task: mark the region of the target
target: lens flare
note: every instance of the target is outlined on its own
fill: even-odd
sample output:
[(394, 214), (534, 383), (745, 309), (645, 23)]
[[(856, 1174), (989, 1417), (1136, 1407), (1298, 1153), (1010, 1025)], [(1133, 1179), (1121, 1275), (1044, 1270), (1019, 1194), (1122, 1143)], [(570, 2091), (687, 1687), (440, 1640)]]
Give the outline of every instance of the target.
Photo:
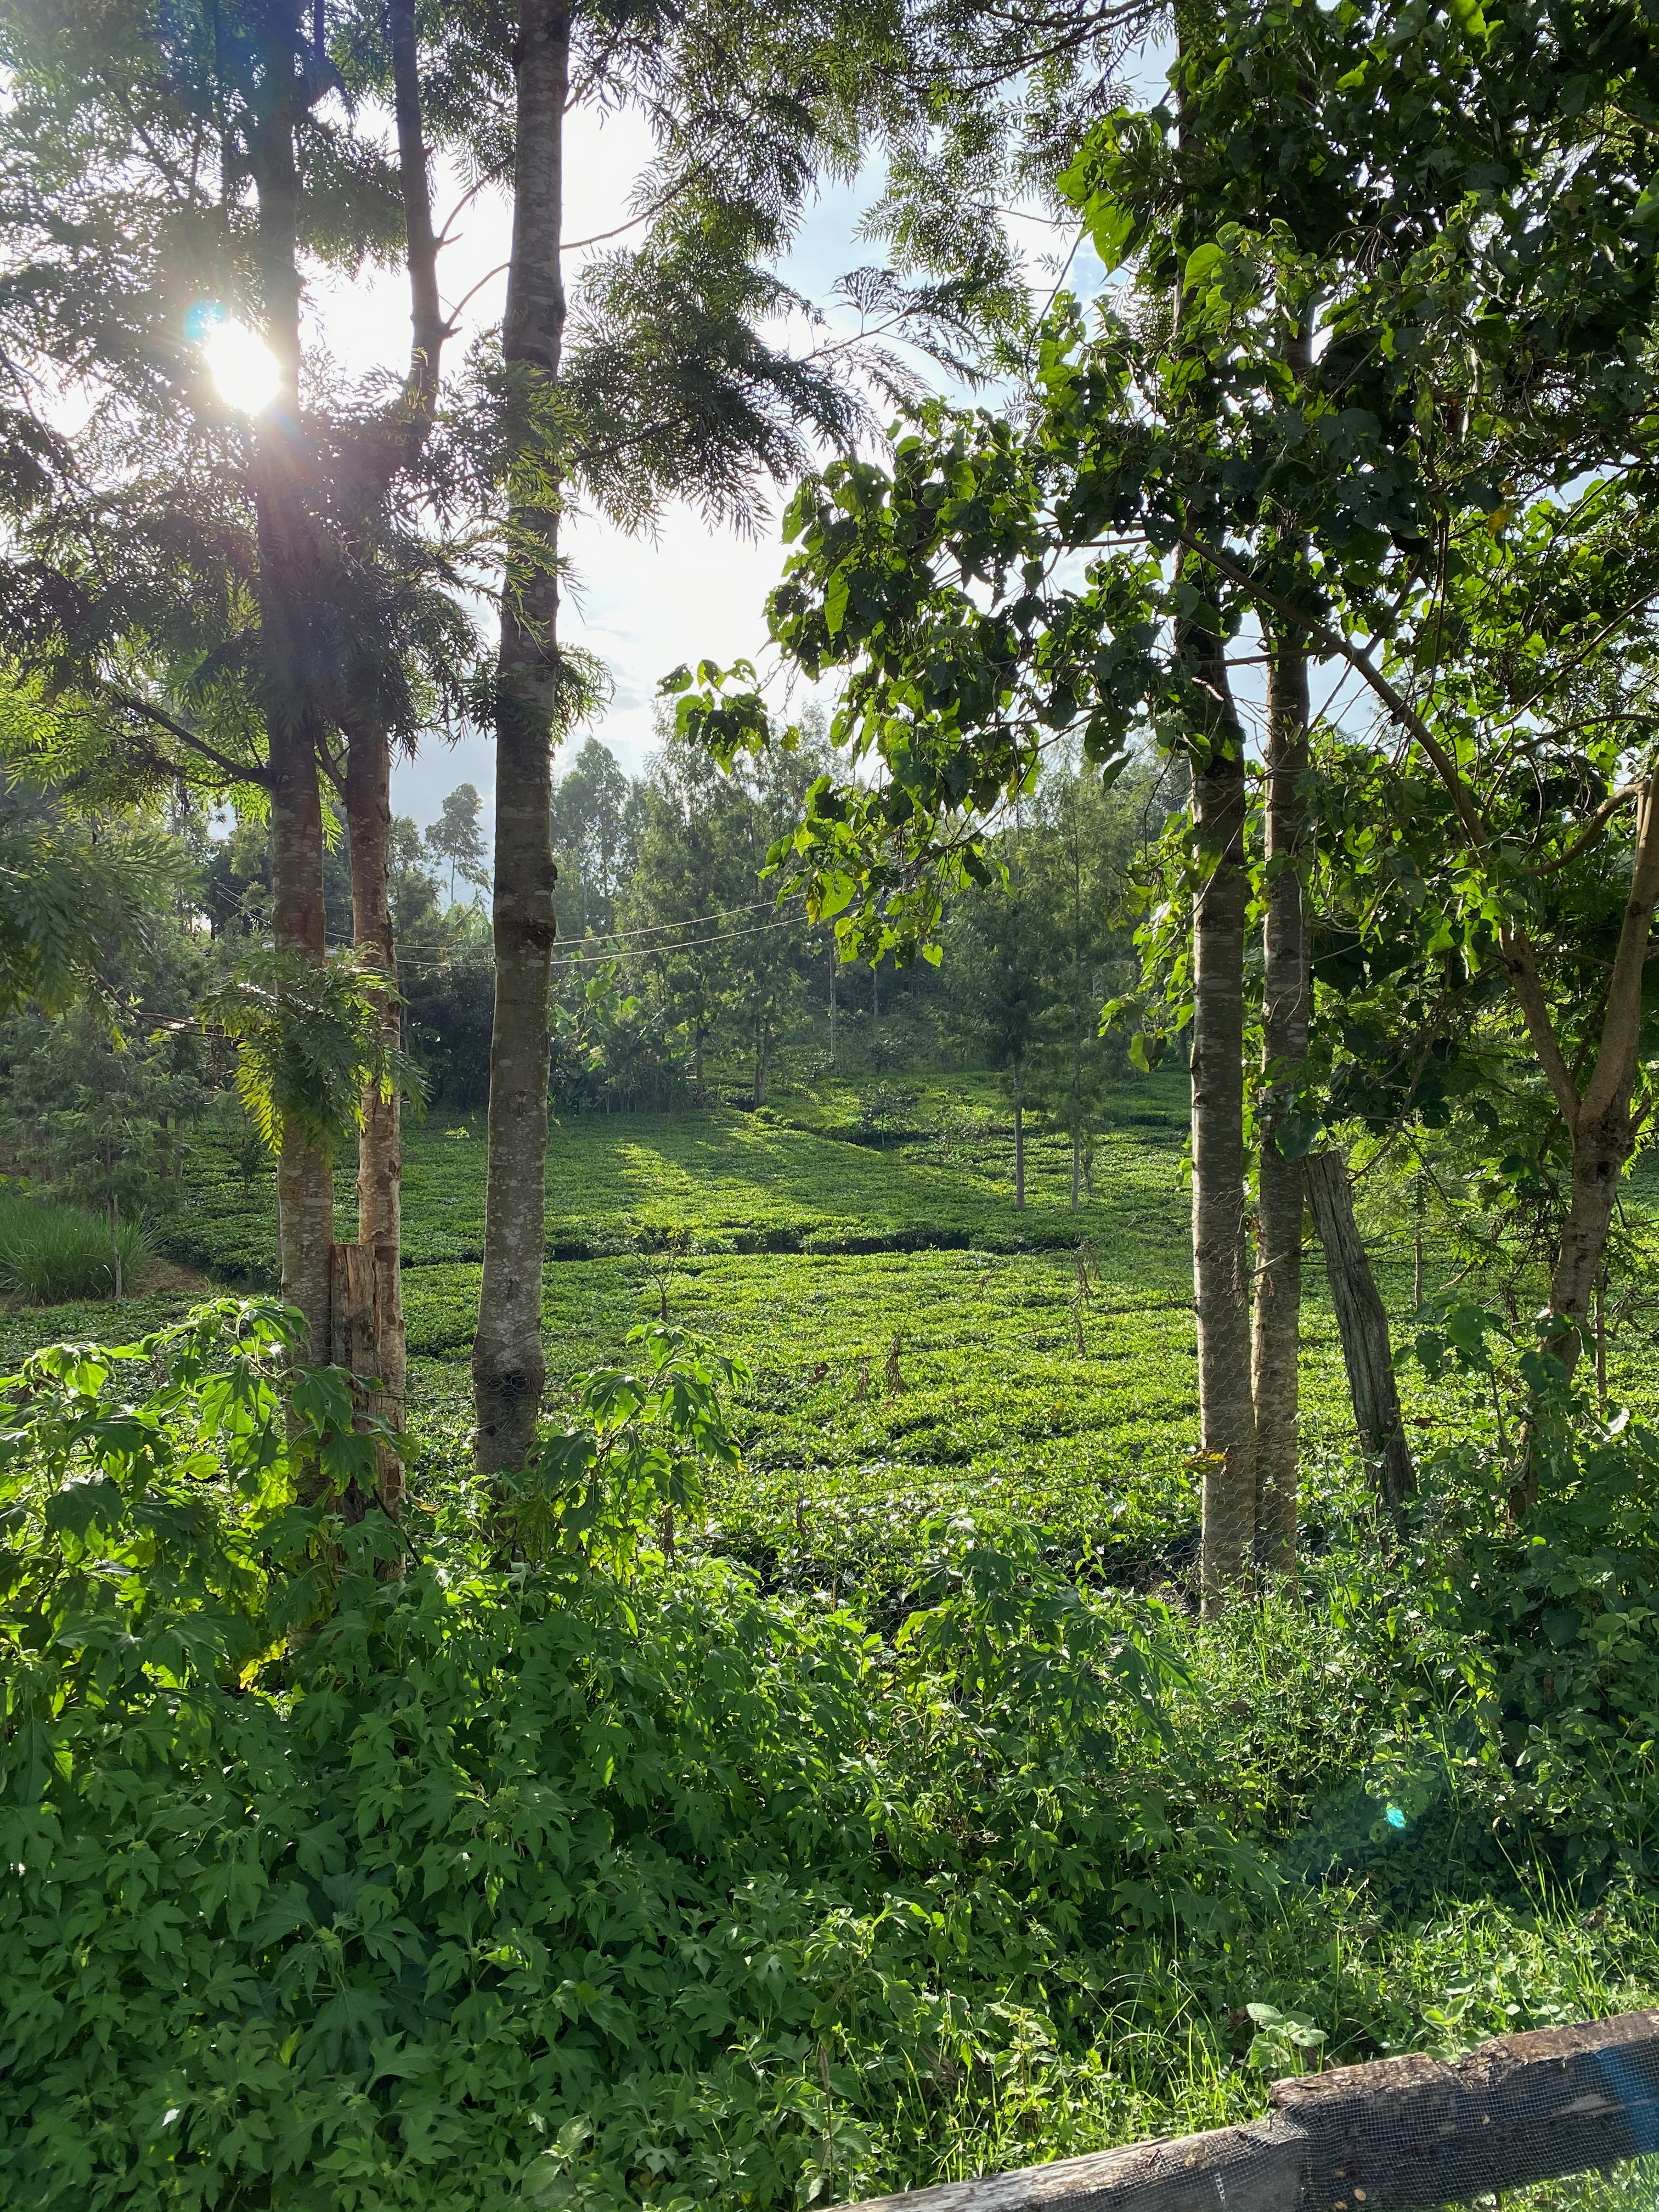
[(1390, 1804), (1385, 1810), (1385, 1819), (1391, 1826), (1398, 1830), (1405, 1828), (1407, 1825), (1407, 1814), (1401, 1808)]
[(228, 406), (248, 414), (257, 414), (276, 397), (282, 379), (278, 364), (268, 347), (257, 334), (238, 322), (226, 319), (215, 324), (203, 342), (203, 353), (220, 396)]

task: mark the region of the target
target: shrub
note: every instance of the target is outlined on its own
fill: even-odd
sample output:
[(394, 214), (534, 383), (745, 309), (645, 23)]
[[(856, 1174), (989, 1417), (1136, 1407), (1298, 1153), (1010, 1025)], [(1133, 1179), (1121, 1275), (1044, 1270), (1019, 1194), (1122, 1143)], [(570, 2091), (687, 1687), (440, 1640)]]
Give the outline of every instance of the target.
[(132, 1291), (152, 1255), (149, 1238), (139, 1225), (125, 1221), (116, 1228), (112, 1244), (108, 1221), (81, 1208), (52, 1205), (15, 1195), (0, 1197), (0, 1290), (33, 1304), (46, 1304), (114, 1296), (118, 1289), (116, 1260), (118, 1254), (121, 1291)]
[(1192, 1785), (1158, 1772), (1164, 1658), (1112, 1614), (1014, 1555), (960, 1548), (893, 1645), (845, 1611), (760, 1596), (742, 1571), (610, 1541), (596, 1570), (592, 1480), (615, 1461), (609, 1525), (691, 1488), (673, 1462), (720, 1449), (713, 1370), (671, 1334), (650, 1333), (637, 1382), (618, 1370), (586, 1378), (576, 1425), (552, 1443), (537, 1490), (538, 1565), (501, 1563), (472, 1493), (441, 1516), (430, 1551), (397, 1581), (373, 1571), (395, 1534), (374, 1510), (355, 1528), (292, 1503), (295, 1450), (319, 1455), (340, 1489), (365, 1451), (343, 1376), (307, 1376), (284, 1419), (281, 1310), (225, 1303), (137, 1347), (42, 1352), (0, 1393), (0, 2203), (39, 2207), (440, 2207), (797, 2206), (933, 2170), (938, 2093), (896, 2053), (921, 2050), (967, 2127), (1012, 2122), (1033, 2156), (1073, 2149), (1079, 2103), (1044, 2098), (1056, 2068), (1090, 2078), (1066, 2005), (1087, 2000), (1065, 1959), (1079, 1929), (1115, 1926), (1156, 1863), (1160, 1899), (1197, 1898), (1200, 1924), (1231, 1923), (1261, 1869), (1209, 1820), (1178, 1838)]

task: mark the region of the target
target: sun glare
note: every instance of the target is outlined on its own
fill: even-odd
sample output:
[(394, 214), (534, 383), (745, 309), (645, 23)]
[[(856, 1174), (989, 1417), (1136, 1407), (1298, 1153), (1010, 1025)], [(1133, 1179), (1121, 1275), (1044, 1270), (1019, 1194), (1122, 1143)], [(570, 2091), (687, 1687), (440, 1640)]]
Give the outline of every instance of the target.
[(228, 406), (249, 414), (258, 413), (276, 395), (281, 373), (272, 352), (258, 335), (241, 324), (228, 319), (216, 323), (204, 341), (204, 354), (218, 392)]

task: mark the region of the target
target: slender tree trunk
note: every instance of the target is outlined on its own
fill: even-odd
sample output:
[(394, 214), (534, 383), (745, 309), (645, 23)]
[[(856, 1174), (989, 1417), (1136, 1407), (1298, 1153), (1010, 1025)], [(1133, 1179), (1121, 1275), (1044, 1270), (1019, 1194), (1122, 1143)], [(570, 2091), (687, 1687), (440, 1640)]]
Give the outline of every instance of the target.
[(1414, 1234), (1413, 1238), (1413, 1310), (1420, 1310), (1423, 1303), (1425, 1243), (1423, 1225), (1425, 1211), (1424, 1178), (1420, 1170), (1413, 1178)]
[(878, 1020), (880, 1012), (878, 963), (872, 963), (872, 1020)]
[[(340, 508), (354, 556), (367, 566), (374, 562), (374, 532), (396, 474), (416, 460), (434, 422), (445, 326), (438, 290), (427, 153), (423, 135), (415, 0), (388, 0), (386, 19), (392, 55), (395, 115), (410, 297), (411, 353), (399, 404), (371, 420), (342, 454)], [(406, 1379), (406, 1347), (400, 1287), (401, 1145), (399, 1100), (371, 1091), (364, 1099), (358, 1161), (356, 1244), (331, 1250), (331, 1337), (333, 1359), (374, 1385), (368, 1409), (395, 1429), (403, 1426)], [(390, 986), (376, 1000), (382, 1041), (395, 1049), (402, 1039), (391, 904), (391, 738), (384, 703), (388, 687), (374, 649), (347, 662), (332, 711), (346, 738), (345, 805), (352, 889), (354, 945), (360, 963), (383, 969)], [(383, 1510), (396, 1518), (403, 1498), (402, 1464), (396, 1452), (378, 1453), (376, 1491)], [(364, 1499), (356, 1492), (343, 1503), (348, 1514), (361, 1510)]]
[[(1278, 1115), (1264, 1113), (1258, 1157), (1257, 1260), (1251, 1372), (1256, 1427), (1256, 1556), (1260, 1565), (1285, 1575), (1295, 1571), (1298, 1462), (1298, 1367), (1304, 1200), (1302, 1161), (1283, 1158), (1277, 1145)], [(1270, 1091), (1305, 1060), (1309, 1042), (1310, 978), (1298, 863), (1305, 809), (1298, 787), (1308, 764), (1308, 687), (1306, 658), (1298, 640), (1277, 638), (1269, 676), (1265, 843), (1267, 908), (1264, 921), (1263, 1061)]]
[(1304, 1163), (1306, 1188), (1324, 1252), (1358, 1431), (1367, 1468), (1389, 1510), (1397, 1513), (1416, 1490), (1415, 1473), (1404, 1437), (1386, 1312), (1355, 1222), (1349, 1176), (1341, 1158), (1334, 1152), (1312, 1155)]
[(706, 1096), (704, 1070), (705, 1029), (699, 1024), (694, 1030), (694, 1082), (696, 1103), (701, 1107), (706, 1105)]
[(1246, 1244), (1243, 1123), (1243, 980), (1249, 884), (1244, 736), (1234, 708), (1222, 643), (1212, 633), (1188, 627), (1181, 642), (1197, 704), (1192, 808), (1200, 876), (1194, 908), (1194, 1004), (1191, 1054), (1194, 1297), (1197, 1313), (1203, 1486), (1201, 1577), (1205, 1610), (1219, 1612), (1231, 1592), (1250, 1583), (1255, 1551), (1255, 1444)]
[(1016, 1089), (1013, 1104), (1014, 1164), (1014, 1207), (1016, 1211), (1025, 1211), (1024, 1135), (1023, 1101), (1020, 1091)]
[[(377, 1258), (374, 1295), (368, 1308), (379, 1333), (368, 1352), (369, 1370), (381, 1386), (376, 1411), (392, 1428), (403, 1428), (406, 1389), (406, 1336), (401, 1305), (400, 1271), (402, 1157), (399, 1097), (371, 1088), (365, 1097), (358, 1152), (357, 1242)], [(397, 966), (391, 902), (391, 753), (388, 732), (378, 724), (364, 721), (348, 732), (346, 799), (353, 900), (355, 949), (360, 962), (383, 969), (392, 986), (377, 1000), (380, 1033), (388, 1048), (399, 1044), (400, 1008), (396, 989)], [(380, 1454), (378, 1487), (382, 1508), (396, 1518), (402, 1501), (402, 1463), (393, 1452)]]
[[(531, 1449), (546, 1371), (541, 1330), (555, 871), (552, 847), (552, 761), (562, 672), (557, 642), (556, 510), (520, 503), (511, 516), (513, 545), (503, 596), (497, 677), (495, 905), (495, 993), (492, 1035), (485, 1249), (473, 1366), (479, 1472), (490, 1474), (521, 1468)], [(568, 89), (568, 7), (522, 0), (518, 46), (514, 229), (502, 349), (509, 379), (544, 386), (558, 375), (566, 313), (561, 268), (563, 119)], [(519, 408), (520, 437), (528, 440), (528, 410)]]
[[(267, 343), (280, 371), (277, 393), (258, 420), (255, 481), (264, 702), (268, 733), (275, 949), (293, 960), (321, 963), (326, 956), (323, 881), (323, 832), (317, 756), (324, 729), (316, 701), (321, 676), (312, 617), (312, 594), (320, 586), (319, 548), (302, 500), (309, 454), (300, 417), (300, 284), (297, 264), (299, 187), (294, 128), (305, 99), (295, 67), (304, 38), (298, 11), (279, 2), (268, 14), (264, 58), (263, 112), (255, 134), (258, 241)], [(333, 1220), (332, 1176), (327, 1158), (289, 1126), (283, 1133), (277, 1168), (279, 1256), (283, 1297), (302, 1315), (305, 1339), (299, 1357), (327, 1359), (330, 1344), (330, 1288)]]
[(427, 149), (424, 140), (415, 0), (388, 0), (387, 16), (393, 64), (395, 116), (406, 234), (406, 262), (410, 286), (411, 346), (410, 368), (405, 387), (406, 447), (417, 452), (429, 434), (438, 389), (441, 349), (447, 333), (439, 293)]
[(1083, 1033), (1081, 975), (1082, 931), (1081, 854), (1078, 788), (1074, 782), (1071, 789), (1069, 813), (1069, 855), (1072, 867), (1073, 899), (1072, 963), (1072, 1150), (1071, 1211), (1075, 1214), (1079, 1211), (1082, 1121), (1081, 1101), (1082, 1036)]
[(832, 933), (830, 943), (830, 1059), (832, 1070), (836, 1063), (836, 1044), (838, 963), (836, 944)]

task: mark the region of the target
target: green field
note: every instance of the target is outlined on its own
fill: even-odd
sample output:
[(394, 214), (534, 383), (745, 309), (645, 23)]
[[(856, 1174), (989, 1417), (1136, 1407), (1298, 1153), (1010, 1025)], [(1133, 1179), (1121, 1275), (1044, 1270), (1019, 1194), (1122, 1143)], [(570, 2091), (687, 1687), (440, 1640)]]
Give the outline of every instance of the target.
[[(1174, 1072), (1126, 1085), (1094, 1164), (1094, 1201), (1071, 1212), (1069, 1150), (1062, 1136), (1038, 1133), (1027, 1141), (1027, 1209), (1012, 1210), (1012, 1137), (988, 1087), (963, 1078), (921, 1101), (915, 1118), (927, 1122), (947, 1095), (966, 1099), (969, 1129), (946, 1149), (928, 1132), (881, 1144), (857, 1140), (846, 1096), (797, 1096), (776, 1111), (577, 1118), (554, 1128), (549, 1166), (545, 1323), (554, 1391), (571, 1372), (617, 1356), (629, 1326), (661, 1311), (746, 1362), (752, 1374), (738, 1408), (746, 1472), (717, 1498), (708, 1540), (771, 1572), (904, 1582), (915, 1559), (919, 1524), (939, 1514), (1036, 1528), (1060, 1556), (1090, 1559), (1107, 1578), (1184, 1565), (1196, 1544), (1196, 1362), (1187, 1212), (1185, 1077)], [(463, 1462), (483, 1216), (483, 1125), (440, 1115), (406, 1134), (404, 1284), (414, 1425), (428, 1452), (416, 1484), (439, 1486)], [(199, 1152), (191, 1206), (167, 1241), (173, 1255), (230, 1284), (271, 1287), (275, 1231), (270, 1176), (248, 1188), (210, 1139)], [(1340, 1353), (1316, 1245), (1310, 1255), (1303, 1391), (1312, 1524), (1352, 1508), (1353, 1436)], [(1401, 1376), (1410, 1414), (1424, 1443), (1485, 1421), (1486, 1402), (1465, 1382), (1430, 1388), (1407, 1362)], [(1392, 1312), (1403, 1320), (1411, 1304), (1409, 1259), (1379, 1239), (1376, 1261)], [(1615, 1352), (1615, 1382), (1639, 1394), (1646, 1364), (1633, 1342)], [(350, 1235), (355, 1200), (349, 1171), (337, 1176), (341, 1235)], [(42, 1317), (17, 1316), (12, 1341), (35, 1341)]]
[[(1054, 1556), (1133, 1583), (1184, 1570), (1196, 1549), (1198, 1409), (1185, 1164), (1187, 1079), (1174, 1071), (1125, 1085), (1095, 1159), (1093, 1200), (1071, 1211), (1069, 1147), (1059, 1133), (1027, 1139), (1027, 1209), (1013, 1211), (1011, 1135), (988, 1085), (964, 1077), (922, 1096), (915, 1119), (926, 1124), (949, 1099), (969, 1127), (945, 1148), (928, 1128), (883, 1144), (859, 1140), (847, 1094), (798, 1094), (777, 1111), (578, 1117), (554, 1127), (550, 1152), (544, 1313), (553, 1405), (571, 1373), (617, 1357), (629, 1327), (663, 1310), (750, 1368), (736, 1410), (745, 1471), (716, 1496), (706, 1540), (776, 1577), (903, 1586), (916, 1562), (920, 1527), (939, 1515), (1035, 1529)], [(417, 1489), (434, 1493), (465, 1467), (483, 1218), (483, 1118), (439, 1115), (405, 1133), (404, 1281)], [(1308, 1526), (1316, 1544), (1364, 1504), (1338, 1339), (1316, 1243), (1308, 1255), (1302, 1388)], [(268, 1170), (246, 1185), (211, 1137), (198, 1148), (190, 1205), (165, 1239), (170, 1255), (234, 1287), (274, 1288), (275, 1204)], [(1402, 1357), (1401, 1395), (1420, 1447), (1490, 1427), (1490, 1400), (1467, 1378), (1431, 1384)], [(107, 1307), (15, 1311), (0, 1320), (0, 1346), (13, 1358), (51, 1336), (104, 1332)], [(1627, 1330), (1610, 1342), (1610, 1389), (1639, 1410), (1651, 1401), (1648, 1335)], [(1411, 1257), (1377, 1230), (1373, 1261), (1402, 1346), (1410, 1341)], [(184, 1308), (174, 1297), (127, 1302), (134, 1329)], [(343, 1164), (336, 1179), (340, 1235), (352, 1233), (353, 1175)]]

